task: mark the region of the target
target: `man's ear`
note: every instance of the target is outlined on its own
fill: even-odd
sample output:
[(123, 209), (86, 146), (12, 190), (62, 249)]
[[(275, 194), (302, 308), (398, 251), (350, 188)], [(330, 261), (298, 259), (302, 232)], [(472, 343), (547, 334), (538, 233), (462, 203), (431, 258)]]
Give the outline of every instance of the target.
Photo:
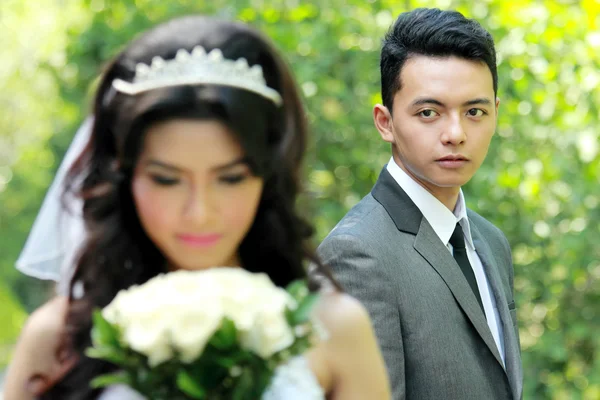
[(389, 143), (394, 143), (394, 139), (392, 127), (392, 118), (391, 114), (389, 110), (386, 106), (380, 104), (376, 104), (373, 109), (373, 115), (374, 123), (376, 128), (380, 134), (383, 140)]

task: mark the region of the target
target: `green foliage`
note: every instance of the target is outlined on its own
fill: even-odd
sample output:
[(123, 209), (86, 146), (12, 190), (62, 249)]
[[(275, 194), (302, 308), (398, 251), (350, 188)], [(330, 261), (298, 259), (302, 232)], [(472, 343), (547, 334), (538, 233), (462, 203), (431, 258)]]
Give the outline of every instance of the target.
[(287, 290), (298, 303), (296, 307), (288, 311), (286, 316), (289, 324), (294, 325), (309, 323), (312, 312), (316, 303), (320, 298), (314, 294), (310, 294), (305, 284), (301, 281), (297, 281), (291, 283), (286, 290)]
[(4, 284), (0, 284), (0, 320), (3, 321), (2, 328), (0, 328), (0, 364), (5, 364), (8, 362), (15, 339), (22, 327), (26, 319), (26, 315), (13, 295)]
[[(400, 11), (420, 6), (452, 7), (482, 22), (495, 38), (499, 55), (499, 96), (501, 100), (498, 128), (487, 159), (476, 177), (464, 188), (470, 206), (497, 224), (505, 233), (512, 245), (516, 271), (515, 282), (525, 374), (525, 399), (600, 399), (600, 256), (599, 238), (600, 198), (596, 189), (600, 174), (598, 127), (600, 112), (600, 3), (596, 0), (564, 0), (524, 1), (488, 0), (477, 2), (462, 0), (413, 1), (369, 0), (288, 1), (214, 0), (209, 1), (89, 0), (23, 2), (18, 0), (2, 0), (0, 22), (5, 33), (0, 51), (0, 102), (4, 111), (0, 114), (0, 274), (28, 310), (41, 301), (40, 290), (14, 270), (15, 261), (54, 172), (79, 123), (88, 113), (89, 93), (105, 62), (140, 30), (178, 14), (200, 12), (245, 20), (267, 33), (286, 56), (304, 94), (314, 134), (306, 166), (308, 189), (312, 201), (318, 240), (322, 239), (351, 206), (369, 191), (390, 152), (373, 128), (370, 109), (379, 99), (378, 50), (383, 33)], [(4, 313), (14, 313), (6, 303), (1, 302)], [(13, 330), (8, 329), (5, 336), (14, 338)]]

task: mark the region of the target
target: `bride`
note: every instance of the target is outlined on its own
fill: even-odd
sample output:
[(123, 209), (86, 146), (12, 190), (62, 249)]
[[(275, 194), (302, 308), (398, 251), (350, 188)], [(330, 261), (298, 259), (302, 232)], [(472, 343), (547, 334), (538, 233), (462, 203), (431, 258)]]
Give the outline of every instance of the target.
[(32, 314), (20, 337), (5, 382), (5, 399), (135, 399), (139, 396), (125, 387), (113, 386), (103, 391), (89, 388), (90, 380), (115, 368), (112, 364), (86, 357), (83, 352), (90, 344), (91, 309), (108, 305), (118, 291), (143, 282), (160, 273), (179, 269), (199, 270), (217, 266), (237, 266), (253, 272), (266, 272), (276, 285), (284, 286), (295, 279), (306, 279), (306, 262), (315, 264), (323, 279), (312, 286), (324, 294), (315, 312), (327, 335), (304, 356), (279, 369), (263, 399), (390, 399), (390, 391), (384, 366), (366, 310), (343, 291), (306, 245), (311, 229), (295, 211), (307, 134), (305, 114), (289, 68), (265, 38), (247, 25), (191, 15), (159, 25), (129, 44), (108, 67), (101, 80), (95, 98), (90, 138), (66, 175), (63, 198), (82, 202), (84, 228), (72, 230), (71, 247), (82, 241), (64, 295), (55, 297)]

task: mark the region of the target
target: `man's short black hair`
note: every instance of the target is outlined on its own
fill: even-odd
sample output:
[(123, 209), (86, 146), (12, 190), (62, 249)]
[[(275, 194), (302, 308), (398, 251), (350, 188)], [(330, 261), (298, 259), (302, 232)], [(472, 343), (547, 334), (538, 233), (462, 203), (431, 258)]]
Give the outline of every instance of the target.
[(461, 13), (454, 11), (443, 11), (439, 9), (420, 8), (400, 14), (385, 36), (381, 51), (380, 65), (381, 81), (381, 92), (383, 104), (392, 112), (393, 99), (397, 91), (401, 89), (400, 73), (406, 61), (414, 56), (443, 57), (454, 56), (468, 60), (484, 62), (489, 68), (492, 73), (494, 93), (497, 94), (497, 80), (496, 55), (493, 37), (477, 21), (465, 18)]

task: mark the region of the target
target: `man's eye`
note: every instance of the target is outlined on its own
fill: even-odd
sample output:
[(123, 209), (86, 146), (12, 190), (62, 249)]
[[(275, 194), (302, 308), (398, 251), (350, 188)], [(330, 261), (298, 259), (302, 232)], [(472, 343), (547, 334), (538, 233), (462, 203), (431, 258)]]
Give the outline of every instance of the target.
[(436, 111), (428, 109), (420, 112), (419, 115), (425, 118), (431, 118), (436, 116), (439, 115)]
[(475, 117), (480, 117), (486, 114), (486, 113), (484, 110), (476, 108), (472, 108), (474, 109), (470, 109), (468, 112), (469, 115)]

